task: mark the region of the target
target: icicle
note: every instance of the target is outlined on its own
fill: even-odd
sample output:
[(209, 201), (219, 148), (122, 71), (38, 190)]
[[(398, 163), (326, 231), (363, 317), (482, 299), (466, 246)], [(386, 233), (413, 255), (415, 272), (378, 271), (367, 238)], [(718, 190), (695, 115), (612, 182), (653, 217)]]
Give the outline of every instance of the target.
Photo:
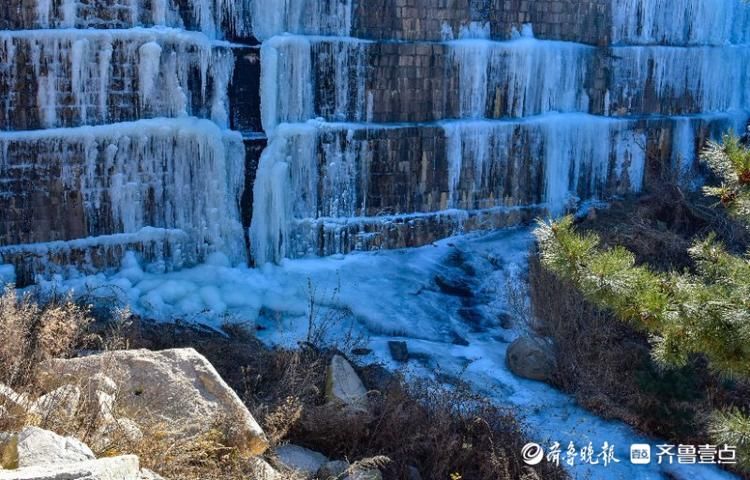
[[(61, 171), (60, 179), (69, 189), (81, 192), (85, 202), (86, 224), (95, 229), (91, 234), (120, 233), (135, 233), (145, 226), (181, 229), (188, 233), (200, 252), (222, 251), (236, 261), (244, 258), (244, 244), (238, 209), (242, 178), (244, 178), (244, 149), (240, 134), (224, 132), (211, 121), (186, 118), (182, 119), (158, 119), (91, 127), (20, 132), (0, 132), (0, 144), (17, 143), (33, 144), (33, 148), (52, 157), (59, 155)], [(101, 224), (102, 218), (111, 220), (115, 231), (105, 233)], [(65, 156), (71, 152), (81, 152), (80, 164)], [(24, 162), (25, 158), (8, 158), (5, 162)]]
[[(366, 152), (360, 150), (358, 142), (354, 141), (354, 130), (350, 129), (342, 132), (337, 132), (337, 140), (323, 145), (323, 156), (326, 161), (323, 168), (320, 191), (320, 197), (317, 201), (320, 216), (334, 218), (346, 218), (366, 215), (369, 174), (369, 166)], [(307, 216), (314, 218), (314, 210), (312, 215)]]
[(160, 70), (160, 60), (162, 49), (157, 42), (149, 42), (142, 45), (139, 49), (139, 65), (138, 69), (139, 79), (139, 94), (141, 101), (141, 106), (143, 107), (150, 103), (150, 98), (153, 93), (154, 87), (158, 81)]
[(37, 100), (43, 125), (47, 127), (52, 127), (56, 125), (57, 121), (57, 98), (56, 94), (57, 90), (54, 74), (50, 73), (43, 76), (38, 76), (38, 87)]
[(261, 156), (253, 189), (253, 218), (250, 230), (253, 259), (257, 265), (278, 261), (287, 256), (293, 251), (293, 241), (291, 237), (291, 223), (294, 218), (307, 218), (316, 216), (317, 204), (317, 182), (316, 147), (317, 139), (315, 127), (304, 124), (297, 125), (281, 124), (277, 129)]
[[(35, 119), (39, 118), (42, 126), (50, 127), (105, 123), (111, 119), (131, 118), (133, 108), (125, 102), (108, 103), (119, 94), (133, 95), (147, 116), (177, 116), (187, 114), (209, 116), (223, 126), (228, 125), (228, 108), (227, 89), (231, 81), (234, 62), (230, 48), (225, 44), (216, 44), (200, 33), (159, 28), (139, 29), (123, 30), (76, 30), (10, 31), (2, 34), (2, 61), (8, 65), (0, 77), (3, 86), (13, 88), (28, 75), (37, 94), (35, 104), (39, 112), (38, 117), (29, 118), (28, 126), (19, 125), (15, 128), (36, 128)], [(2, 100), (8, 118), (12, 118), (15, 112), (26, 105), (19, 96), (8, 96)], [(113, 58), (121, 64), (119, 80), (124, 85), (112, 92)], [(30, 70), (17, 70), (15, 57), (29, 58)], [(188, 91), (189, 86), (197, 91)]]
[[(262, 67), (261, 72), (261, 114), (263, 127), (267, 135), (271, 136), (275, 127), (280, 123), (305, 121), (313, 117), (313, 103), (311, 61), (311, 48), (309, 40), (305, 37), (293, 36), (280, 36), (264, 42), (261, 48)], [(284, 91), (279, 91), (281, 86), (285, 87)]]
[(456, 196), (458, 190), (463, 162), (462, 134), (456, 121), (455, 123), (445, 124), (443, 128), (446, 136), (446, 155), (448, 163), (448, 187), (449, 189), (447, 203), (443, 208), (458, 208)]
[(677, 178), (681, 185), (686, 186), (690, 186), (691, 178), (695, 173), (694, 162), (696, 159), (696, 135), (690, 118), (686, 117), (675, 118), (675, 125), (672, 136), (672, 171), (676, 173)]
[[(614, 48), (613, 76), (611, 101), (627, 111), (644, 112), (657, 109), (656, 113), (705, 113), (747, 108), (750, 99), (747, 92), (750, 87), (750, 51), (746, 47), (732, 46), (716, 47), (628, 47)], [(651, 89), (656, 94), (656, 105), (646, 104)], [(731, 88), (727, 88), (726, 78), (737, 79)]]
[[(464, 118), (483, 118), (488, 111), (497, 110), (496, 116), (506, 110), (510, 116), (521, 117), (556, 111), (563, 112), (586, 112), (589, 108), (589, 99), (586, 89), (586, 84), (589, 77), (589, 64), (594, 60), (595, 48), (567, 42), (541, 41), (519, 35), (518, 39), (510, 42), (497, 42), (482, 40), (466, 40), (451, 43), (451, 60), (458, 73), (460, 93), (460, 116)], [(491, 99), (495, 105), (487, 103)]]
[(234, 68), (234, 56), (232, 52), (228, 50), (218, 54), (214, 54), (212, 63), (211, 63), (213, 91), (211, 105), (211, 119), (223, 128), (228, 128), (229, 124), (229, 110), (228, 87), (231, 81)]
[(152, 20), (155, 25), (166, 25), (167, 11), (167, 0), (152, 0), (152, 6), (151, 4), (152, 14)]
[[(583, 115), (575, 115), (575, 120), (568, 115), (546, 117), (539, 125), (543, 141), (546, 177), (545, 198), (550, 212), (555, 215), (561, 213), (574, 202), (583, 199), (600, 197), (607, 189), (607, 184), (610, 179), (610, 163), (614, 163), (618, 183), (625, 183), (630, 191), (639, 191), (642, 185), (645, 160), (645, 137), (630, 130), (630, 125), (627, 121), (600, 118)], [(628, 176), (624, 176), (626, 166)]]
[[(366, 84), (367, 50), (369, 42), (352, 39), (342, 39), (333, 41), (316, 41), (312, 46), (312, 54), (315, 61), (316, 75), (326, 78), (326, 94), (320, 102), (321, 115), (336, 121), (363, 121), (372, 111), (372, 105), (367, 103), (366, 94)], [(281, 96), (289, 95), (287, 91), (282, 90)], [(278, 85), (283, 89), (284, 84)]]
[(489, 22), (470, 22), (470, 23), (462, 27), (459, 32), (459, 39), (489, 39), (491, 35), (491, 31)]
[(81, 122), (85, 125), (87, 118), (86, 91), (88, 76), (88, 65), (89, 43), (87, 39), (80, 39), (73, 42), (70, 53), (71, 71), (71, 89), (76, 101), (77, 107), (80, 114)]
[(750, 13), (740, 0), (612, 0), (613, 26), (612, 36), (615, 43), (661, 44), (682, 45), (723, 45), (727, 43), (746, 43), (750, 38)]
[(104, 41), (104, 43), (98, 54), (98, 71), (99, 89), (98, 96), (99, 102), (98, 106), (99, 110), (99, 117), (106, 122), (108, 118), (108, 95), (110, 79), (111, 64), (113, 52), (112, 44), (110, 40)]
[(345, 37), (351, 35), (353, 6), (351, 0), (318, 0), (314, 1), (298, 0), (255, 0), (252, 5), (252, 15), (253, 32), (256, 38), (264, 41), (278, 34), (287, 33), (315, 35), (325, 35)]
[(485, 117), (487, 102), (489, 57), (490, 53), (490, 43), (483, 40), (464, 40), (451, 43), (452, 57), (458, 67), (459, 79), (460, 117), (481, 118)]
[(36, 6), (37, 22), (40, 28), (49, 28), (50, 24), (50, 17), (52, 6), (52, 0), (37, 0)]
[(77, 0), (62, 0), (62, 26), (68, 28), (74, 28), (76, 25), (78, 5)]

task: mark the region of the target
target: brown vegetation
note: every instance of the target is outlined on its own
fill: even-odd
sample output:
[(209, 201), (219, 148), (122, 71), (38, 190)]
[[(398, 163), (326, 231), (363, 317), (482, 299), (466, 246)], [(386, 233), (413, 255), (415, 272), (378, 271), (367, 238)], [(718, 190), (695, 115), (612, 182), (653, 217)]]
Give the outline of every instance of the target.
[(140, 322), (135, 328), (142, 347), (159, 349), (191, 345), (207, 357), (237, 391), (243, 392), (247, 404), (274, 443), (292, 442), (321, 452), (332, 458), (344, 458), (350, 461), (383, 456), (390, 460), (382, 469), (387, 480), (408, 478), (409, 469), (416, 468), (425, 479), (452, 478), (477, 479), (567, 478), (563, 471), (544, 465), (532, 470), (521, 463), (518, 453), (525, 442), (523, 428), (512, 412), (492, 405), (488, 400), (470, 392), (467, 386), (461, 385), (449, 390), (432, 382), (408, 384), (401, 376), (391, 374), (377, 366), (363, 367), (359, 372), (369, 391), (370, 414), (357, 414), (327, 403), (324, 396), (325, 374), (328, 363), (335, 350), (318, 350), (306, 343), (298, 350), (267, 349), (249, 335), (228, 338), (207, 332), (196, 332), (192, 327), (176, 324), (151, 324)]
[[(240, 393), (274, 445), (291, 442), (319, 451), (334, 459), (345, 459), (355, 464), (379, 466), (386, 479), (402, 479), (419, 470), (423, 479), (506, 479), (567, 478), (563, 471), (547, 465), (531, 468), (520, 463), (519, 452), (525, 442), (523, 428), (512, 412), (497, 407), (460, 384), (449, 390), (434, 383), (410, 383), (378, 366), (363, 367), (359, 372), (369, 390), (369, 413), (357, 413), (326, 403), (324, 392), (326, 369), (334, 350), (303, 344), (298, 350), (267, 349), (252, 335), (253, 331), (234, 325), (223, 332), (177, 322), (170, 324), (151, 323), (121, 312), (108, 322), (90, 320), (89, 310), (67, 299), (39, 308), (29, 296), (17, 301), (15, 291), (8, 289), (0, 302), (0, 327), (7, 342), (0, 344), (0, 358), (12, 367), (3, 371), (0, 380), (33, 399), (43, 392), (36, 381), (35, 365), (46, 358), (75, 355), (75, 348), (113, 349), (193, 347), (208, 358), (231, 386)], [(145, 414), (137, 420), (144, 437), (136, 439), (129, 438), (126, 430), (113, 432), (109, 442), (94, 449), (98, 455), (138, 454), (142, 465), (174, 480), (223, 479), (259, 479), (260, 464), (229, 447), (223, 435), (232, 419), (197, 438), (175, 443), (156, 416)], [(0, 430), (8, 430), (31, 423), (86, 441), (98, 420), (91, 415), (90, 399), (84, 399), (74, 412), (42, 419), (18, 415), (18, 411), (0, 409)], [(79, 391), (88, 392), (94, 390), (82, 384)]]
[[(553, 338), (558, 368), (553, 383), (561, 389), (574, 395), (581, 405), (603, 417), (623, 420), (646, 434), (658, 436), (675, 443), (708, 444), (711, 412), (733, 406), (750, 407), (750, 385), (725, 379), (709, 369), (704, 358), (696, 356), (683, 368), (665, 370), (652, 361), (648, 337), (609, 313), (591, 305), (574, 286), (544, 269), (537, 260), (532, 260), (529, 273), (532, 308), (540, 334)], [(663, 270), (692, 268), (691, 260), (685, 253), (694, 238), (715, 230), (729, 247), (741, 251), (747, 244), (747, 233), (725, 216), (707, 207), (705, 198), (698, 196), (685, 196), (678, 190), (667, 188), (661, 194), (617, 203), (609, 210), (599, 211), (581, 222), (580, 229), (597, 231), (606, 246), (623, 245), (634, 253), (639, 263), (647, 263)]]

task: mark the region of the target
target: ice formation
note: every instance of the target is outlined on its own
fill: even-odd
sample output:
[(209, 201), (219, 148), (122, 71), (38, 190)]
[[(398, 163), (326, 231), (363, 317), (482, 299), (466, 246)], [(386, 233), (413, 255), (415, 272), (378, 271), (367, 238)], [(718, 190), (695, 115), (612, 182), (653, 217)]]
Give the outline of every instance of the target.
[[(628, 112), (649, 111), (653, 113), (674, 114), (681, 111), (685, 113), (708, 113), (747, 109), (750, 104), (750, 49), (745, 46), (724, 45), (719, 47), (704, 46), (687, 48), (666, 46), (632, 47), (617, 47), (612, 49), (612, 56), (617, 60), (612, 62), (612, 87), (610, 93), (611, 102)], [(653, 105), (648, 105), (651, 96)]]
[(552, 111), (565, 112), (589, 112), (589, 101), (585, 83), (593, 56), (593, 48), (568, 42), (540, 41), (528, 36), (524, 36), (509, 42), (497, 42), (485, 40), (461, 40), (450, 43), (453, 66), (458, 71), (460, 104), (460, 118), (485, 118), (491, 110), (488, 96), (490, 92), (502, 92), (503, 98), (495, 100), (503, 105), (511, 116), (521, 117), (542, 114)]
[(84, 29), (89, 28), (105, 29), (159, 26), (163, 27), (186, 28), (199, 31), (213, 38), (224, 38), (228, 33), (243, 36), (250, 34), (250, 12), (252, 0), (191, 0), (184, 2), (177, 0), (131, 0), (114, 5), (103, 0), (93, 0), (89, 2), (81, 2), (74, 0), (33, 0), (31, 3), (36, 14), (33, 23), (26, 25), (26, 28), (43, 29), (68, 28)]
[(259, 39), (265, 41), (276, 35), (284, 33), (319, 35), (348, 36), (352, 28), (353, 0), (253, 0), (252, 11), (253, 34)]
[[(0, 58), (7, 67), (0, 69), (0, 86), (12, 90), (28, 71), (22, 59), (29, 59), (32, 75), (27, 90), (37, 89), (35, 101), (42, 127), (48, 128), (107, 123), (149, 116), (179, 116), (201, 113), (202, 105), (215, 105), (205, 113), (222, 126), (228, 126), (227, 91), (234, 65), (234, 56), (226, 44), (210, 40), (204, 34), (161, 28), (123, 30), (0, 31)], [(21, 102), (25, 91), (3, 97), (5, 116), (3, 123), (12, 125), (14, 112), (29, 105)], [(208, 92), (209, 84), (213, 86), (213, 91)], [(131, 111), (139, 105), (139, 112)], [(68, 97), (75, 99), (72, 106)], [(198, 78), (197, 86), (192, 78)]]
[(750, 38), (750, 30), (747, 26), (750, 19), (750, 14), (742, 0), (611, 0), (614, 18), (612, 35), (614, 43), (633, 44), (711, 45), (723, 45), (729, 43), (747, 43)]
[[(68, 280), (42, 283), (51, 293), (67, 289), (109, 301), (127, 301), (135, 311), (151, 318), (211, 321), (216, 327), (227, 321), (260, 324), (259, 337), (266, 343), (294, 348), (307, 337), (309, 285), (314, 285), (313, 297), (321, 319), (330, 314), (343, 320), (332, 325), (323, 341), (338, 340), (351, 336), (362, 339), (373, 352), (362, 360), (379, 363), (390, 369), (400, 369), (388, 352), (388, 340), (404, 341), (419, 360), (410, 360), (406, 375), (435, 378), (437, 373), (459, 376), (478, 391), (500, 404), (520, 411), (533, 441), (601, 445), (604, 440), (615, 446), (618, 463), (606, 467), (579, 462), (568, 468), (572, 477), (608, 480), (615, 478), (654, 480), (678, 478), (696, 480), (728, 480), (734, 476), (711, 465), (658, 464), (634, 465), (629, 462), (629, 448), (632, 443), (658, 444), (659, 439), (646, 438), (621, 423), (604, 420), (581, 408), (574, 400), (545, 383), (519, 379), (508, 370), (505, 357), (509, 343), (524, 332), (521, 324), (508, 331), (497, 326), (497, 316), (513, 307), (502, 285), (517, 284), (534, 237), (525, 229), (507, 229), (499, 232), (450, 238), (425, 247), (401, 251), (360, 253), (347, 256), (282, 261), (281, 265), (266, 265), (261, 269), (229, 268), (227, 258), (214, 254), (205, 264), (176, 272), (152, 273), (129, 254), (118, 272), (75, 277)], [(464, 305), (460, 298), (444, 293), (434, 286), (434, 277), (461, 278), (467, 265), (474, 272), (471, 281), (479, 299), (475, 308), (482, 326), (469, 324), (459, 313)], [(453, 344), (456, 334), (468, 340), (467, 346)], [(464, 263), (455, 265), (456, 257)]]
[[(546, 206), (548, 213), (559, 214), (580, 202), (640, 191), (648, 170), (649, 148), (666, 149), (674, 179), (693, 187), (696, 182), (698, 142), (731, 127), (742, 131), (750, 110), (750, 51), (745, 44), (750, 16), (739, 8), (739, 0), (719, 0), (712, 9), (702, 0), (680, 0), (678, 9), (659, 0), (611, 0), (607, 12), (612, 14), (611, 48), (571, 42), (536, 39), (532, 24), (517, 25), (510, 39), (496, 40), (488, 22), (466, 22), (456, 29), (444, 22), (438, 49), (443, 47), (444, 77), (435, 81), (447, 90), (431, 96), (432, 110), (445, 142), (445, 159), (432, 159), (433, 178), (446, 178), (444, 191), (433, 191), (415, 178), (413, 190), (391, 194), (401, 202), (378, 210), (372, 189), (384, 190), (372, 180), (372, 172), (391, 172), (377, 145), (380, 136), (396, 142), (385, 130), (436, 127), (422, 124), (372, 124), (373, 115), (384, 115), (380, 103), (389, 99), (377, 81), (385, 72), (369, 60), (381, 49), (398, 57), (385, 60), (406, 67), (422, 60), (409, 57), (411, 49), (398, 49), (404, 45), (351, 39), (352, 24), (330, 22), (329, 14), (339, 8), (351, 11), (350, 3), (332, 1), (306, 2), (287, 0), (275, 11), (262, 2), (255, 3), (254, 31), (262, 41), (262, 124), (270, 139), (255, 184), (254, 218), (251, 233), (253, 254), (258, 264), (286, 257), (330, 251), (328, 233), (371, 236), (373, 221), (414, 216), (464, 215), (490, 209)], [(404, 115), (395, 101), (388, 114)], [(301, 225), (322, 225), (305, 233)], [(407, 171), (415, 160), (410, 159), (403, 166)]]
[(311, 69), (310, 42), (306, 37), (287, 35), (274, 37), (268, 41), (264, 42), (261, 48), (261, 57), (263, 62), (261, 82), (261, 95), (262, 119), (263, 127), (269, 137), (273, 135), (273, 131), (278, 123), (303, 122), (312, 117), (313, 113), (313, 90), (311, 82)]
[[(179, 229), (188, 233), (198, 257), (217, 250), (223, 251), (235, 261), (245, 258), (242, 230), (239, 220), (238, 205), (244, 168), (244, 148), (239, 134), (222, 130), (210, 120), (185, 119), (156, 119), (100, 126), (18, 132), (0, 132), (0, 172), (9, 172), (32, 168), (35, 159), (23, 156), (29, 147), (44, 155), (39, 161), (56, 157), (62, 173), (61, 180), (66, 189), (81, 192), (85, 201), (85, 218), (91, 235), (115, 233), (135, 233), (145, 226)], [(67, 158), (66, 152), (83, 152), (81, 157)]]

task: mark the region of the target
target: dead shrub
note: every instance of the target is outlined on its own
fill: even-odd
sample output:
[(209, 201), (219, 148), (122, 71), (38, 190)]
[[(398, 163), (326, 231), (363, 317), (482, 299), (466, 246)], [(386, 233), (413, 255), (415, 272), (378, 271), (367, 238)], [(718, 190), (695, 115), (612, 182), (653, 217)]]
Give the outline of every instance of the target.
[(56, 299), (42, 307), (36, 303), (30, 294), (21, 295), (11, 286), (7, 286), (0, 297), (0, 363), (3, 367), (0, 371), (0, 382), (14, 388), (22, 388), (32, 384), (35, 374), (35, 368), (38, 363), (50, 358), (67, 356), (81, 339), (90, 321), (88, 308), (77, 305), (70, 296), (60, 299)]
[(416, 468), (425, 479), (456, 478), (479, 480), (534, 478), (567, 478), (565, 473), (546, 464), (532, 469), (520, 461), (520, 450), (525, 442), (524, 428), (513, 411), (496, 406), (458, 381), (450, 388), (426, 381), (411, 384), (402, 377), (388, 373), (381, 367), (371, 366), (359, 371), (364, 382), (371, 391), (369, 395), (370, 414), (357, 413), (326, 402), (324, 391), (327, 365), (336, 350), (320, 350), (307, 343), (295, 350), (269, 349), (254, 339), (238, 339), (204, 331), (184, 324), (174, 325), (137, 322), (132, 327), (139, 341), (131, 343), (135, 349), (143, 347), (158, 349), (192, 346), (207, 357), (227, 381), (240, 393), (274, 445), (290, 442), (321, 452), (333, 459), (346, 459), (354, 464), (358, 461), (390, 459), (380, 466), (386, 480), (407, 478), (411, 469)]

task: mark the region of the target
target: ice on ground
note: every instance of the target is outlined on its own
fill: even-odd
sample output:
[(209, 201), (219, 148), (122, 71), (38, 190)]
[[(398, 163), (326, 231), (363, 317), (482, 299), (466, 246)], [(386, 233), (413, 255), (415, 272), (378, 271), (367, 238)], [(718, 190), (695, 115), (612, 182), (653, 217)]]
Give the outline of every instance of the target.
[[(353, 254), (326, 258), (283, 260), (280, 265), (265, 264), (260, 270), (231, 265), (226, 257), (218, 253), (211, 256), (206, 264), (177, 272), (154, 274), (139, 264), (134, 254), (128, 255), (120, 272), (109, 276), (103, 274), (41, 283), (43, 287), (69, 287), (81, 294), (119, 297), (137, 312), (156, 319), (188, 318), (217, 325), (226, 321), (257, 322), (260, 338), (267, 343), (293, 346), (307, 338), (309, 298), (314, 298), (317, 335), (336, 339), (359, 337), (373, 350), (364, 360), (381, 363), (393, 369), (401, 367), (390, 358), (387, 343), (391, 340), (405, 340), (415, 359), (408, 362), (408, 374), (432, 377), (438, 372), (461, 377), (501, 404), (516, 408), (529, 427), (532, 439), (547, 446), (553, 440), (565, 446), (572, 440), (579, 448), (591, 442), (599, 450), (605, 441), (615, 446), (615, 456), (621, 462), (608, 465), (579, 465), (569, 469), (575, 478), (610, 479), (710, 479), (733, 478), (731, 474), (707, 465), (631, 465), (629, 458), (630, 443), (659, 444), (659, 439), (644, 438), (622, 423), (603, 420), (579, 407), (572, 398), (543, 383), (516, 378), (506, 367), (504, 354), (510, 342), (525, 330), (522, 324), (503, 330), (498, 317), (524, 308), (524, 296), (510, 295), (526, 271), (528, 253), (533, 240), (529, 228), (518, 228), (451, 238), (421, 248)], [(457, 335), (469, 342), (466, 346), (454, 344)]]
[(15, 283), (16, 279), (15, 269), (13, 265), (4, 264), (0, 264), (0, 285), (4, 285), (8, 284)]

